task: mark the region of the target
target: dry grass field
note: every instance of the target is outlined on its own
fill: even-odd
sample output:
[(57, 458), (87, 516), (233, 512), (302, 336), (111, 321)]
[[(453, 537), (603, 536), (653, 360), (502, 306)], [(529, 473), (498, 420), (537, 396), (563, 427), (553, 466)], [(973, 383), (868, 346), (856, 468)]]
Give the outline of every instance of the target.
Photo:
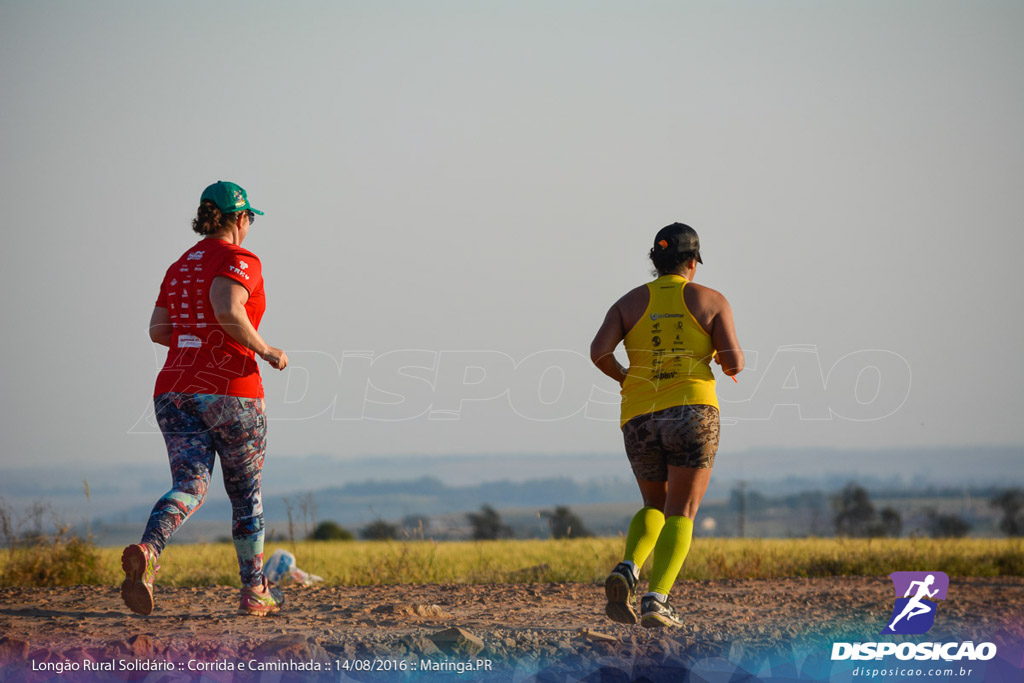
[[(618, 559), (623, 547), (622, 538), (590, 538), (563, 540), (520, 540), (468, 542), (402, 541), (335, 541), (267, 544), (266, 557), (279, 547), (294, 553), (300, 568), (324, 578), (326, 586), (361, 586), (401, 584), (600, 583)], [(896, 570), (935, 570), (962, 577), (1024, 576), (1024, 540), (1008, 539), (697, 539), (682, 571), (682, 580), (806, 578), (841, 576), (885, 576)], [(0, 586), (62, 585), (115, 585), (121, 581), (120, 548), (91, 549), (60, 544), (0, 551)], [(233, 545), (228, 544), (170, 545), (160, 559), (159, 585), (178, 587), (239, 585)], [(58, 561), (49, 556), (57, 551), (65, 553)]]

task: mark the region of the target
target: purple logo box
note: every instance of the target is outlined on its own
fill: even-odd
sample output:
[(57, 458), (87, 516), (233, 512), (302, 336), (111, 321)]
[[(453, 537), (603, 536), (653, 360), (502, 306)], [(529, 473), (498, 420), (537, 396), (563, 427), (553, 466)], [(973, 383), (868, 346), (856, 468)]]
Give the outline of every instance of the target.
[(890, 576), (894, 586), (895, 602), (891, 619), (880, 634), (923, 634), (933, 626), (937, 609), (937, 600), (945, 600), (950, 580), (945, 573), (936, 571), (914, 572), (905, 572), (893, 572)]
[(949, 578), (946, 573), (935, 571), (900, 571), (891, 573), (889, 577), (893, 582), (897, 598), (903, 598), (913, 582), (926, 582), (929, 575), (935, 578), (929, 589), (938, 591), (930, 600), (945, 600), (949, 585)]

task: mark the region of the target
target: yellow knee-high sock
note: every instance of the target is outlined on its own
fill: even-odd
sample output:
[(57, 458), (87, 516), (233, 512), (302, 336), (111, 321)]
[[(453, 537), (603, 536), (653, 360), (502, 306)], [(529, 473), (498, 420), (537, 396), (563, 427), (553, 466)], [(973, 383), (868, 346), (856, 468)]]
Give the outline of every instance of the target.
[(637, 568), (637, 573), (654, 548), (665, 523), (664, 514), (658, 509), (651, 507), (644, 507), (636, 513), (631, 521), (627, 534), (624, 561), (633, 562)]
[(662, 594), (668, 595), (681, 569), (691, 544), (693, 527), (693, 521), (685, 516), (669, 516), (666, 520), (654, 548), (654, 559), (650, 578), (649, 591)]

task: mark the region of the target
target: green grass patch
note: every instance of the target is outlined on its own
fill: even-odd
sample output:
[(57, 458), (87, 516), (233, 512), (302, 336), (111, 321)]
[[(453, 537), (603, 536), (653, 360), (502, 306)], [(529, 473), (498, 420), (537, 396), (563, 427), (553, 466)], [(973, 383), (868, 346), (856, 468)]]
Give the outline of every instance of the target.
[(0, 552), (0, 587), (17, 586), (36, 586), (41, 587), (79, 585), (100, 585), (106, 582), (108, 560), (106, 551), (97, 549), (91, 542), (75, 538), (59, 537), (41, 540), (31, 544), (19, 545)]

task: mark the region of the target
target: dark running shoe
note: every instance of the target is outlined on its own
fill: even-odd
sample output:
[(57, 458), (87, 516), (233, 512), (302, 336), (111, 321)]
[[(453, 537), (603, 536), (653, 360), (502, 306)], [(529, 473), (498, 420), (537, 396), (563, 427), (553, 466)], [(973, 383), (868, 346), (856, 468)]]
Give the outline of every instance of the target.
[(643, 597), (641, 601), (641, 625), (646, 628), (660, 628), (676, 626), (681, 626), (682, 622), (678, 615), (668, 602), (661, 602), (653, 596), (648, 595)]
[(634, 605), (636, 596), (636, 579), (633, 574), (631, 567), (625, 563), (619, 563), (608, 576), (605, 582), (605, 591), (608, 602), (606, 606), (606, 615), (615, 622), (627, 624), (636, 624), (638, 620)]

